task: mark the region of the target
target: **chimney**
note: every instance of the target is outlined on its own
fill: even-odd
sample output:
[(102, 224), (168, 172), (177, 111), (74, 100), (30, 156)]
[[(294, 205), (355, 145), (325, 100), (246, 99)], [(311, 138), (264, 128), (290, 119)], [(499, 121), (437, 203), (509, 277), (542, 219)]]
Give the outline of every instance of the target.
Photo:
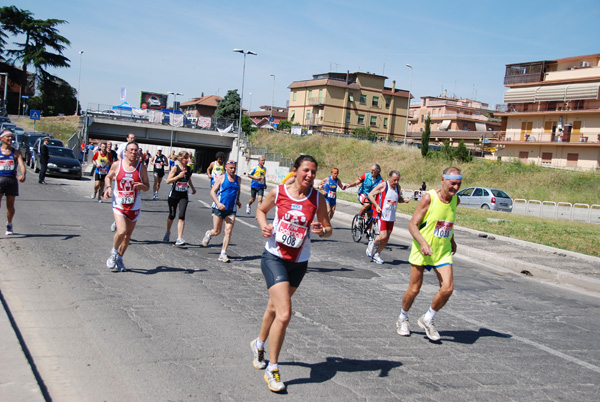
[(447, 90), (445, 90), (444, 93), (444, 97), (447, 97)]
[(201, 98), (204, 97), (204, 92), (201, 92)]
[(392, 93), (396, 93), (395, 92), (396, 81), (394, 79), (392, 82)]

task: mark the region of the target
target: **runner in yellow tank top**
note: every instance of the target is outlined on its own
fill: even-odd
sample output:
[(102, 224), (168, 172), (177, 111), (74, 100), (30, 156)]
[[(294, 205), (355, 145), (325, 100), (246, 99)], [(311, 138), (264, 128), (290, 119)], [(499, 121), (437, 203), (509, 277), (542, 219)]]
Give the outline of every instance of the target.
[(456, 244), (454, 240), (454, 225), (456, 210), (459, 200), (456, 194), (460, 188), (462, 181), (461, 171), (455, 167), (449, 167), (442, 173), (441, 188), (427, 192), (422, 197), (409, 223), (409, 230), (414, 239), (409, 260), (411, 264), (410, 281), (409, 287), (403, 297), (401, 313), (396, 324), (398, 334), (405, 336), (410, 336), (408, 317), (408, 312), (412, 305), (422, 286), (424, 270), (434, 269), (440, 285), (440, 289), (434, 297), (432, 304), (428, 311), (418, 319), (418, 326), (425, 330), (427, 337), (433, 341), (440, 341), (440, 336), (434, 325), (433, 319), (437, 311), (443, 307), (449, 299), (453, 291), (453, 275), (452, 256), (456, 251)]

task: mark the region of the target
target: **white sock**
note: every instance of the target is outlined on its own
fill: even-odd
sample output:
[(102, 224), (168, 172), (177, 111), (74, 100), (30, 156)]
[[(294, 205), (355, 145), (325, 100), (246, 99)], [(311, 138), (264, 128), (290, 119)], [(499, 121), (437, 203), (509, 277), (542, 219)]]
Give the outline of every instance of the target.
[(111, 250), (111, 254), (116, 254), (114, 255), (118, 254), (118, 250), (113, 248)]
[(260, 351), (260, 349), (264, 350), (264, 348), (265, 342), (260, 341), (260, 340), (257, 336), (256, 341), (257, 350), (258, 348)]
[(430, 307), (424, 317), (424, 321), (429, 322), (431, 322), (434, 318), (437, 311), (434, 310)]
[(226, 255), (226, 250), (224, 250), (222, 249), (220, 253), (222, 255)]
[(408, 319), (409, 318), (408, 313), (408, 312), (402, 309), (401, 310), (401, 314), (400, 312), (399, 318), (400, 320), (404, 319)]
[(275, 370), (276, 369), (278, 369), (278, 363), (272, 364), (273, 363), (269, 363), (267, 367), (267, 370), (271, 372)]

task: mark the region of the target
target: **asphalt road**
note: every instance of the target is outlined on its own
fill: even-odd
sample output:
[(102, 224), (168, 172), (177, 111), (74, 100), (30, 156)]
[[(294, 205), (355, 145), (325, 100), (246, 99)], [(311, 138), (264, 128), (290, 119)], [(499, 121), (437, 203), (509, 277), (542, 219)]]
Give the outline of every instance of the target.
[[(151, 193), (144, 193), (143, 211), (124, 261), (129, 273), (115, 273), (104, 266), (112, 243), (110, 205), (89, 200), (93, 182), (47, 178), (48, 186), (39, 185), (31, 174), (18, 197), (14, 237), (0, 239), (0, 286), (52, 401), (135, 401), (272, 400), (282, 398), (268, 390), (260, 371), (252, 367), (249, 343), (257, 334), (268, 295), (260, 269), (260, 257), (264, 244), (255, 220), (240, 211), (228, 253), (232, 261), (228, 264), (217, 262), (221, 239), (213, 239), (208, 249), (199, 245), (205, 231), (211, 227), (207, 179), (194, 176), (199, 193), (191, 197), (184, 237), (190, 245), (180, 248), (161, 243), (167, 218), (167, 187), (163, 184), (159, 201), (150, 201)], [(463, 257), (455, 257), (455, 294), (435, 319), (442, 338), (440, 343), (429, 342), (415, 322), (428, 307), (438, 287), (434, 274), (428, 275), (411, 311), (412, 337), (398, 337), (395, 328), (401, 298), (409, 280), (408, 244), (394, 239), (382, 255), (386, 265), (371, 264), (363, 252), (367, 244), (352, 242), (347, 222), (334, 219), (333, 237), (314, 240), (309, 271), (294, 299), (293, 316), (281, 356), (281, 375), (288, 388), (287, 400), (410, 400), (453, 401), (476, 400), (567, 400), (596, 401), (600, 392), (600, 350), (599, 346), (600, 310), (596, 297), (525, 279), (499, 267), (483, 266)]]

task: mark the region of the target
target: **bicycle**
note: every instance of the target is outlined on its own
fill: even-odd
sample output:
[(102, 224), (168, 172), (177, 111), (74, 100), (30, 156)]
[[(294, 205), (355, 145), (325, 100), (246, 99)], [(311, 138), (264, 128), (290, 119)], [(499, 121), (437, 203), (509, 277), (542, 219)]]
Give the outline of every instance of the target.
[(378, 225), (376, 224), (372, 225), (370, 233), (365, 230), (370, 224), (375, 223), (376, 219), (372, 215), (371, 211), (367, 213), (368, 219), (358, 214), (354, 216), (351, 227), (352, 237), (355, 242), (359, 243), (366, 232), (368, 241), (374, 240), (375, 237), (379, 234)]

